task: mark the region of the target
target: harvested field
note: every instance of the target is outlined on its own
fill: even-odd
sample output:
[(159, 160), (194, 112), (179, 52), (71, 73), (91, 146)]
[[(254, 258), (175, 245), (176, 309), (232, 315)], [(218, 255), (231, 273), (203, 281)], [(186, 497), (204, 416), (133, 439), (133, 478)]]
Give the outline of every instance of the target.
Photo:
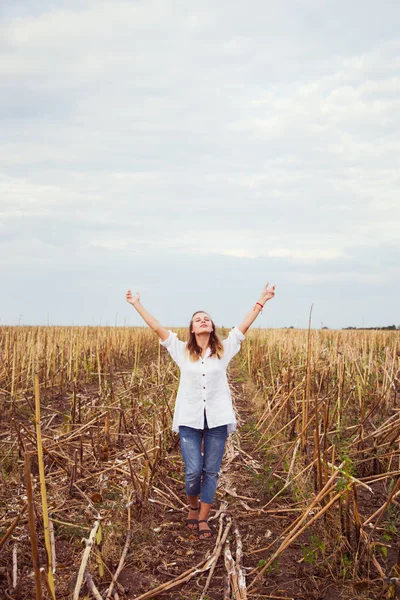
[(214, 540), (201, 541), (185, 527), (186, 509), (183, 469), (178, 436), (169, 430), (180, 372), (150, 330), (121, 328), (1, 327), (0, 340), (0, 597), (18, 599), (50, 598), (191, 599), (285, 599), (399, 598), (400, 566), (400, 332), (354, 331), (252, 330), (230, 366), (230, 381), (238, 417), (238, 430), (228, 440), (213, 516)]

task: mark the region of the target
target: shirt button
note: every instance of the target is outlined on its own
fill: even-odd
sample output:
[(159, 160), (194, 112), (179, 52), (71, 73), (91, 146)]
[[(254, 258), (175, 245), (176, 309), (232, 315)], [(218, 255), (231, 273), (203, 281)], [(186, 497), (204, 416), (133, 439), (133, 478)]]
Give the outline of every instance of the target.
[(205, 376), (204, 372), (203, 375), (204, 376)]
[(203, 388), (204, 389), (206, 389), (204, 385)]

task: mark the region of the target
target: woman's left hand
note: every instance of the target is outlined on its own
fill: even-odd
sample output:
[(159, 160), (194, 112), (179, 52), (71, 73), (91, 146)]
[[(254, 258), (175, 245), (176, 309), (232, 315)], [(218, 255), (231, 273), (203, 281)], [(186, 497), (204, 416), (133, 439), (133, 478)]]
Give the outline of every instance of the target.
[(264, 305), (266, 302), (275, 296), (275, 285), (269, 288), (269, 283), (267, 283), (262, 292), (260, 298), (260, 303)]

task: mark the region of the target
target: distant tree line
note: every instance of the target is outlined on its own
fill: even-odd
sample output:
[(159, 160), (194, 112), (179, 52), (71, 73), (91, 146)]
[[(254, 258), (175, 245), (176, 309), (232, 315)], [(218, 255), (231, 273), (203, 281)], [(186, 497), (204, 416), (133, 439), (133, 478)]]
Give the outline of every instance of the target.
[[(397, 325), (388, 325), (390, 326), (386, 326), (378, 327), (380, 326), (366, 327), (361, 327), (349, 326), (341, 329), (344, 330), (400, 330), (400, 325), (396, 326)], [(282, 327), (282, 329), (294, 329), (294, 326), (290, 326), (288, 327)], [(325, 330), (329, 330), (329, 327), (325, 326), (322, 326), (321, 329)]]
[(400, 330), (400, 326), (399, 324), (396, 328), (396, 325), (391, 325), (387, 326), (384, 326), (380, 327), (376, 326), (370, 327), (357, 327), (351, 326), (343, 328), (345, 330)]

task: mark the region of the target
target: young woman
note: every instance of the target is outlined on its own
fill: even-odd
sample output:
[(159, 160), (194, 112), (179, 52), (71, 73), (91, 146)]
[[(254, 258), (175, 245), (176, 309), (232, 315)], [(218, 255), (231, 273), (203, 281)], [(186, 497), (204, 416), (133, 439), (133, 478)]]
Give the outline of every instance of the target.
[[(236, 421), (226, 374), (228, 363), (238, 351), (247, 331), (259, 314), (267, 301), (274, 297), (275, 285), (269, 288), (267, 282), (258, 301), (245, 317), (241, 325), (232, 329), (226, 339), (222, 341), (217, 337), (215, 325), (207, 312), (201, 311), (194, 312), (189, 325), (189, 339), (187, 343), (178, 339), (177, 334), (165, 329), (141, 304), (139, 292), (134, 297), (129, 289), (126, 295), (127, 302), (133, 305), (146, 323), (160, 337), (160, 342), (168, 351), (180, 369), (180, 380), (174, 413), (172, 430), (180, 434), (181, 449), (185, 467), (185, 480), (189, 506), (189, 513), (186, 521), (189, 529), (198, 530), (200, 540), (212, 537), (207, 521), (214, 498), (227, 435), (236, 429)], [(200, 449), (203, 441), (203, 455)]]

